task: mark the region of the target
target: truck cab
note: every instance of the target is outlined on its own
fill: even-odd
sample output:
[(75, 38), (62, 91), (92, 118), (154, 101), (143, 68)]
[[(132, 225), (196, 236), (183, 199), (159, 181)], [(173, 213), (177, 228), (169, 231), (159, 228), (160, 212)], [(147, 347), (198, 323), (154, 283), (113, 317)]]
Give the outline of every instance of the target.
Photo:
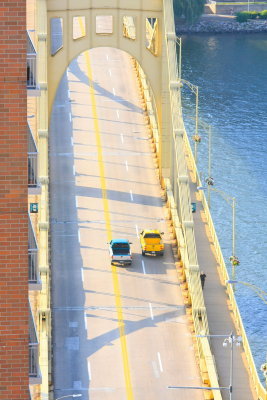
[(131, 265), (132, 263), (132, 257), (130, 245), (131, 243), (126, 239), (112, 239), (109, 243), (109, 250), (111, 261), (111, 265), (115, 264), (126, 265)]
[(162, 238), (163, 233), (158, 230), (153, 230), (147, 229), (140, 232), (140, 242), (143, 256), (147, 254), (163, 256), (164, 252), (164, 244)]

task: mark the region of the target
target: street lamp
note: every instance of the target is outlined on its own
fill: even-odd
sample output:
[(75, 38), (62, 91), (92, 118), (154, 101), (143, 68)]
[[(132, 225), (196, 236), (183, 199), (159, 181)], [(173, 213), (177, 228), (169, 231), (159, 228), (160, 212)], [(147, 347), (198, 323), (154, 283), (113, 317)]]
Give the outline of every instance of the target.
[(232, 331), (228, 338), (225, 338), (223, 342), (223, 346), (226, 347), (230, 344), (231, 351), (230, 364), (230, 374), (229, 393), (229, 398), (230, 400), (232, 399), (233, 385), (233, 345), (235, 342), (236, 346), (240, 346), (241, 341), (241, 337), (237, 337), (233, 335), (233, 332)]
[(194, 155), (196, 165), (197, 163), (197, 149), (198, 143), (202, 142), (201, 141), (201, 137), (198, 134), (198, 127), (199, 123), (198, 116), (199, 92), (199, 87), (186, 80), (182, 79), (182, 39), (183, 38), (175, 36), (174, 38), (172, 34), (168, 36), (176, 41), (175, 42), (179, 47), (179, 56), (178, 60), (179, 64), (178, 69), (178, 78), (181, 85), (181, 89), (184, 83), (185, 84), (190, 88), (191, 92), (195, 94), (196, 98), (195, 125), (195, 133), (193, 137), (194, 143), (195, 141), (194, 150)]
[(71, 395), (67, 395), (54, 399), (56, 400), (60, 400), (66, 398), (75, 398), (80, 397), (83, 395), (81, 394), (69, 394)]
[[(198, 126), (202, 128), (207, 134), (208, 132), (208, 176), (211, 177), (211, 133), (212, 135), (211, 125), (207, 123), (200, 119), (198, 119)], [(210, 208), (210, 191), (208, 187), (208, 204)], [(191, 118), (193, 117), (188, 117)], [(209, 178), (212, 179), (214, 178)]]
[(222, 342), (223, 347), (227, 347), (229, 343), (230, 345), (231, 352), (230, 359), (230, 379), (229, 386), (225, 387), (210, 387), (194, 386), (196, 387), (190, 386), (168, 386), (168, 389), (194, 389), (215, 390), (219, 390), (224, 389), (229, 390), (229, 400), (232, 400), (233, 386), (233, 345), (235, 342), (236, 346), (240, 346), (242, 339), (240, 336), (235, 336), (232, 331), (229, 335), (196, 335), (196, 337), (204, 338), (209, 337), (215, 337), (224, 338), (223, 344)]
[[(238, 257), (235, 254), (235, 215), (236, 201), (235, 197), (232, 197), (226, 194), (224, 191), (216, 189), (217, 188), (212, 187), (214, 183), (213, 178), (210, 177), (205, 180), (208, 186), (208, 191), (209, 190), (215, 191), (216, 193), (220, 194), (223, 199), (232, 207), (232, 254), (230, 258), (230, 261), (232, 265), (232, 279), (236, 278), (235, 277), (235, 270), (236, 266), (240, 264)], [(207, 189), (206, 187), (197, 187), (198, 190), (203, 190)], [(209, 206), (210, 208), (210, 204), (208, 204)]]
[(176, 44), (179, 46), (179, 63), (178, 76), (179, 80), (181, 80), (182, 68), (182, 38), (176, 36), (175, 39)]
[(199, 87), (186, 80), (182, 79), (180, 79), (181, 85), (182, 88), (183, 84), (187, 85), (193, 94), (195, 94), (196, 98), (195, 115), (195, 133), (193, 137), (194, 143), (195, 141), (194, 150), (194, 154), (195, 162), (197, 165), (197, 147), (200, 142), (201, 142), (201, 138), (198, 133), (199, 122), (198, 115), (199, 95)]

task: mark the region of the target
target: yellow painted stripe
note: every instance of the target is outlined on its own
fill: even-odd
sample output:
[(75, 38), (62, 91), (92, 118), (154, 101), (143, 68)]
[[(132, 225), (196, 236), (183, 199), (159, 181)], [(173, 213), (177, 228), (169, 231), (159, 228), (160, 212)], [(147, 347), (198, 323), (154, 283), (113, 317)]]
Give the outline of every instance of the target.
[(82, 37), (85, 36), (86, 32), (85, 31), (84, 19), (83, 21), (82, 17), (78, 17), (79, 24), (81, 32), (81, 35)]
[[(95, 135), (96, 139), (100, 179), (103, 201), (104, 215), (106, 228), (108, 241), (110, 241), (112, 237), (112, 232), (107, 194), (104, 165), (103, 158), (100, 132), (97, 114), (95, 93), (93, 85), (92, 72), (89, 55), (89, 51), (85, 51), (85, 57), (89, 82), (89, 90), (91, 98)], [(123, 315), (119, 282), (116, 266), (112, 265), (112, 274), (115, 299), (115, 303), (116, 307), (121, 348), (124, 372), (125, 382), (126, 386), (127, 400), (132, 400), (134, 399), (130, 373), (128, 353), (125, 332), (125, 327)]]

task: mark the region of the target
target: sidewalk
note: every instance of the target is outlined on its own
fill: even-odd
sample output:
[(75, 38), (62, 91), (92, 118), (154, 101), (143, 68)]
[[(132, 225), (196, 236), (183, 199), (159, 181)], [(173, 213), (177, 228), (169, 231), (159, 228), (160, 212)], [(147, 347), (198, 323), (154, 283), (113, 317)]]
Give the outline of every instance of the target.
[[(197, 198), (196, 193), (196, 185), (191, 182), (190, 187), (192, 201), (196, 202), (197, 206), (197, 210), (193, 215), (195, 231), (196, 246), (200, 271), (204, 271), (207, 277), (206, 278), (204, 289), (204, 298), (207, 311), (210, 333), (212, 335), (228, 335), (232, 332), (236, 332), (231, 313), (228, 307), (229, 301), (226, 292), (224, 284), (220, 279), (218, 270), (219, 266), (216, 261), (211, 238), (209, 237), (208, 225), (205, 220), (205, 216), (202, 204)], [(234, 345), (233, 352), (233, 387), (232, 400), (253, 400), (257, 399), (250, 386), (250, 378), (246, 364), (245, 355), (242, 345), (239, 348)], [(223, 347), (223, 338), (211, 338), (211, 347), (215, 358), (220, 386), (229, 387), (230, 381), (230, 358), (231, 352), (230, 345)], [(229, 390), (222, 390), (222, 396), (224, 400), (229, 400)]]

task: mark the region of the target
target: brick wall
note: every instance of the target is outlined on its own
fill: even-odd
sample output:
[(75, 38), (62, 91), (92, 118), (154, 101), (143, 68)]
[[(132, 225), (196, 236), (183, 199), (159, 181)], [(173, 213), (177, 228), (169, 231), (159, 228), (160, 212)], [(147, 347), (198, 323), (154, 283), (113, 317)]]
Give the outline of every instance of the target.
[(6, 400), (29, 399), (28, 388), (29, 381), (28, 358), (28, 261), (27, 257), (28, 239), (27, 206), (27, 141), (26, 118), (27, 113), (26, 70), (26, 0), (1, 0), (0, 5), (0, 143), (0, 400)]

